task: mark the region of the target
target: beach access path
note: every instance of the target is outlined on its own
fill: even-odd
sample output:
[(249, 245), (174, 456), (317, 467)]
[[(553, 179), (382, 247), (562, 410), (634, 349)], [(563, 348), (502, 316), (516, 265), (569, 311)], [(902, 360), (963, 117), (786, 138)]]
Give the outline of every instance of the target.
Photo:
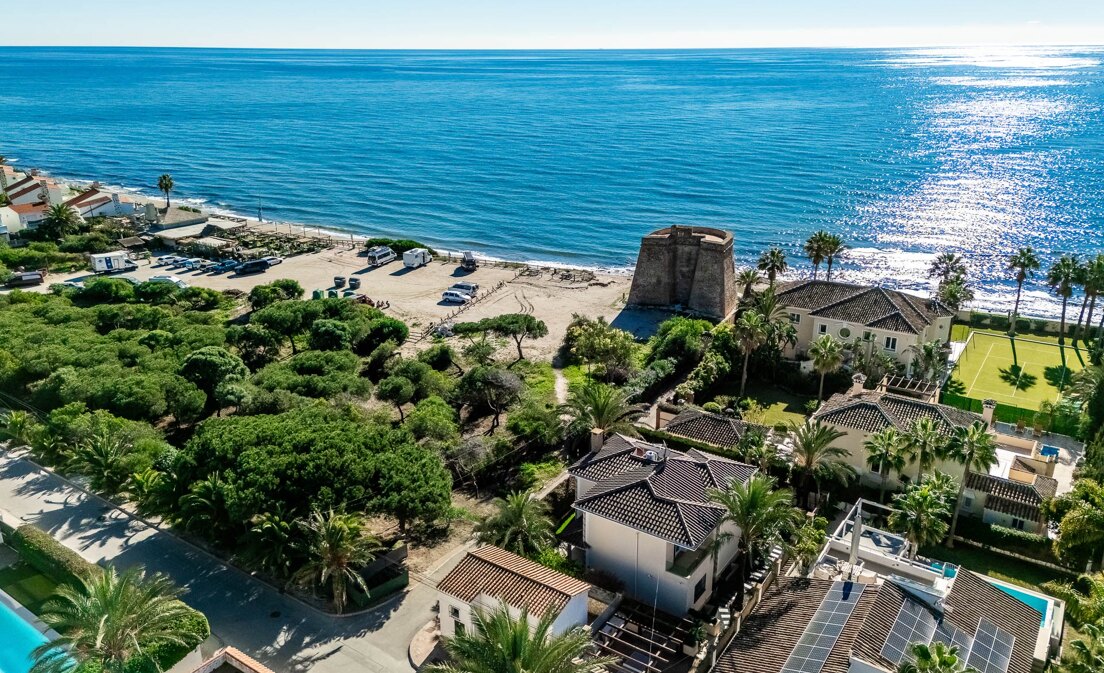
[(106, 501), (71, 486), (65, 480), (16, 455), (0, 452), (0, 508), (41, 528), (92, 563), (108, 562), (122, 569), (138, 566), (164, 573), (185, 590), (184, 601), (208, 616), (214, 638), (202, 654), (208, 657), (218, 645), (233, 645), (279, 673), (310, 670), (314, 673), (393, 673), (413, 670), (407, 657), (407, 646), (412, 637), (431, 619), (437, 592), (429, 585), (444, 575), (462, 557), (463, 546), (431, 572), (431, 581), (411, 579), (409, 590), (364, 615), (336, 618), (323, 615), (171, 535), (138, 521)]

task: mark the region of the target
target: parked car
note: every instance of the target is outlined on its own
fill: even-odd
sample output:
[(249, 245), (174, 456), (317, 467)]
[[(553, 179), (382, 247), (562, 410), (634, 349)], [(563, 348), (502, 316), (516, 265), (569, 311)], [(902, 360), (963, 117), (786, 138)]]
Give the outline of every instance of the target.
[(432, 261), (432, 256), (426, 248), (414, 248), (404, 252), (403, 257), (404, 265), (408, 268), (414, 269), (425, 265)]
[(236, 267), (236, 273), (240, 275), (265, 272), (270, 266), (269, 262), (265, 259), (258, 259), (245, 262)]
[(213, 268), (213, 272), (222, 272), (231, 271), (237, 268), (241, 264), (237, 260), (227, 259), (228, 260), (223, 260), (215, 264)]
[(10, 287), (24, 287), (38, 285), (43, 283), (48, 273), (45, 269), (40, 270), (16, 272), (12, 273), (7, 282), (6, 285)]
[(369, 249), (366, 254), (369, 266), (375, 268), (386, 264), (398, 258), (396, 254), (389, 246), (376, 246)]
[(461, 261), (461, 269), (465, 271), (475, 271), (478, 267), (478, 263), (473, 253), (469, 251), (464, 251)]
[(196, 267), (198, 271), (205, 272), (210, 271), (217, 266), (216, 262), (209, 260), (202, 260)]
[(334, 276), (333, 283), (334, 287), (339, 288), (343, 288), (346, 283), (346, 278), (343, 276)]
[(155, 275), (150, 278), (148, 282), (161, 282), (174, 284), (181, 289), (185, 289), (190, 286), (185, 281), (176, 276), (170, 275)]
[(164, 255), (158, 257), (153, 260), (154, 265), (159, 266), (166, 266), (174, 264), (182, 258), (174, 255)]
[(191, 260), (185, 257), (176, 257), (174, 261), (169, 264), (169, 268), (184, 268), (186, 264)]
[(83, 289), (85, 286), (83, 282), (74, 280), (70, 280), (68, 281), (64, 281), (51, 285), (51, 289), (55, 288), (60, 288)]
[(276, 256), (269, 256), (262, 259), (268, 262), (269, 266), (274, 266), (283, 262), (283, 258)]
[(118, 276), (116, 279), (124, 281), (132, 285), (137, 286), (143, 282), (131, 276)]
[(479, 288), (479, 284), (465, 281), (460, 281), (452, 285), (447, 289), (455, 290), (474, 298), (478, 294)]
[(190, 270), (198, 270), (207, 260), (200, 258), (191, 258), (185, 263), (184, 268)]
[(464, 304), (472, 300), (470, 296), (461, 292), (454, 290), (447, 290), (442, 293), (442, 301), (449, 303), (455, 303)]

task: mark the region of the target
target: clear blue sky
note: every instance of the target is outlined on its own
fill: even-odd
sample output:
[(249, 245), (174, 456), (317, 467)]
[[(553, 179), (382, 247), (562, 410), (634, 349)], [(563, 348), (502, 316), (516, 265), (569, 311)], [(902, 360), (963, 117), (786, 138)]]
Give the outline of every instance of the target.
[(2, 12), (7, 29), (0, 45), (114, 45), (319, 48), (695, 48), (777, 46), (899, 46), (963, 44), (1099, 44), (1104, 42), (1104, 0), (465, 0), (188, 0), (171, 4), (148, 0), (55, 0), (46, 7), (36, 2), (9, 2)]

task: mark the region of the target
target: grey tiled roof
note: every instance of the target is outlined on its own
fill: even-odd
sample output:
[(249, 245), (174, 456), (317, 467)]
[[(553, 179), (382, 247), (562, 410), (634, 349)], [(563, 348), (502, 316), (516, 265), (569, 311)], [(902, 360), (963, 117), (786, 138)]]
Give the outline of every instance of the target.
[[(719, 524), (724, 511), (707, 497), (708, 489), (723, 488), (736, 481), (745, 482), (757, 469), (736, 461), (695, 450), (681, 452), (620, 435), (615, 435), (608, 439), (601, 450), (580, 460), (568, 469), (572, 475), (597, 483), (574, 503), (576, 509), (607, 519), (688, 548), (697, 548)], [(662, 459), (651, 461), (645, 458), (645, 451), (653, 451)]]
[(952, 316), (952, 311), (936, 300), (922, 298), (874, 286), (865, 286), (819, 280), (802, 280), (783, 284), (778, 293), (778, 298), (783, 306), (808, 310), (813, 315), (835, 320), (853, 323), (877, 329), (917, 334), (938, 318)]
[[(803, 578), (780, 578), (746, 620), (745, 625), (718, 659), (715, 670), (719, 673), (778, 673), (831, 586), (831, 581)], [(1016, 637), (1007, 673), (1030, 673), (1041, 616), (1037, 611), (967, 570), (959, 569), (950, 591), (944, 600), (944, 613), (936, 615), (973, 637), (982, 618)], [(913, 600), (897, 585), (887, 581), (880, 585), (867, 585), (847, 623), (826, 660), (821, 673), (848, 673), (852, 656), (888, 671), (896, 670), (896, 665), (882, 658), (881, 651), (905, 600)]]
[(842, 393), (834, 395), (815, 412), (813, 417), (827, 423), (868, 432), (875, 432), (890, 426), (906, 431), (920, 418), (932, 418), (944, 434), (950, 434), (955, 427), (968, 426), (983, 419), (980, 415), (945, 405), (927, 402), (913, 398), (877, 391), (864, 391), (858, 394)]
[(671, 419), (663, 429), (667, 433), (724, 448), (736, 446), (749, 427), (756, 427), (741, 420), (692, 408), (687, 408)]
[(966, 488), (986, 493), (985, 505), (987, 509), (1032, 521), (1042, 521), (1040, 507), (1044, 498), (1054, 497), (1057, 486), (1057, 480), (1043, 475), (1036, 475), (1032, 485), (988, 474), (970, 472), (966, 479)]

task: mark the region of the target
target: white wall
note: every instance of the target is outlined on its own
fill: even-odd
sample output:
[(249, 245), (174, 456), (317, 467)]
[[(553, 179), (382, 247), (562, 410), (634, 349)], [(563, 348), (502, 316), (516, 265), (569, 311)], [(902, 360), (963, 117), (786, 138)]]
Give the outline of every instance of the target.
[[(443, 592), (438, 592), (441, 633), (444, 637), (455, 637), (457, 623), (462, 623), (465, 632), (471, 633), (474, 627), (473, 610), (480, 610), (486, 613), (500, 609), (505, 603), (498, 599), (486, 594), (480, 594), (470, 604)], [(570, 598), (568, 602), (552, 624), (551, 635), (559, 635), (587, 623), (588, 592), (582, 592)], [(540, 620), (540, 615), (530, 614), (528, 618), (530, 630), (534, 630)], [(520, 617), (521, 607), (506, 605), (511, 616), (516, 619)], [(453, 609), (458, 613), (458, 617), (453, 616)]]
[(8, 206), (0, 207), (0, 226), (3, 226), (9, 234), (14, 234), (22, 231), (25, 227), (18, 214)]

